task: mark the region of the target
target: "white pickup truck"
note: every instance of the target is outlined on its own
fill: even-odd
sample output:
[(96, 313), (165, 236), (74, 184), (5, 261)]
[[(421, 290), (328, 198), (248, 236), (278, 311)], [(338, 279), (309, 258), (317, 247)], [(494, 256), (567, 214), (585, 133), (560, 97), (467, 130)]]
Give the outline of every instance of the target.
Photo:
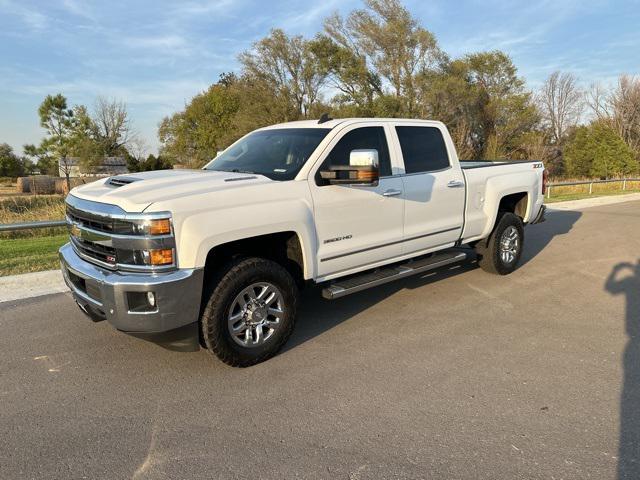
[(168, 170), (115, 176), (73, 189), (66, 199), (70, 242), (59, 250), (63, 275), (81, 309), (95, 321), (106, 319), (118, 329), (129, 332), (162, 332), (199, 321), (202, 343), (221, 360), (233, 366), (248, 366), (274, 356), (287, 340), (294, 326), (299, 289), (307, 283), (322, 284), (324, 298), (333, 299), (393, 280), (465, 260), (474, 249), (480, 266), (491, 273), (508, 274), (515, 269), (523, 250), (524, 225), (544, 220), (543, 202), (546, 177), (541, 162), (460, 162), (446, 126), (436, 121), (389, 119), (323, 119), (317, 121), (292, 122), (259, 129), (238, 140), (201, 170)]

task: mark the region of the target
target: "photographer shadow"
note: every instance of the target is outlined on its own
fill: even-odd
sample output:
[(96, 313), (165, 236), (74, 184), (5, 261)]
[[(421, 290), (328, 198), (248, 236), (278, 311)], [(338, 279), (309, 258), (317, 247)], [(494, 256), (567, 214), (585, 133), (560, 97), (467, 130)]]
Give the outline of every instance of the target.
[(620, 404), (620, 434), (618, 464), (618, 479), (640, 479), (640, 260), (635, 264), (625, 262), (617, 264), (613, 269), (605, 284), (605, 289), (613, 295), (624, 295), (626, 300), (625, 324), (628, 341), (624, 350), (623, 359), (624, 376)]

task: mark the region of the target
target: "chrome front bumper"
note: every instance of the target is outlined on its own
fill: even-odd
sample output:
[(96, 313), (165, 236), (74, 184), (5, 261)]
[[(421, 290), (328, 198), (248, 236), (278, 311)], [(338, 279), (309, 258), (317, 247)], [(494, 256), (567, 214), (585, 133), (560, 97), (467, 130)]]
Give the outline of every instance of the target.
[[(59, 254), (63, 276), (75, 299), (84, 311), (90, 310), (98, 318), (104, 318), (117, 329), (129, 332), (161, 332), (171, 330), (197, 321), (199, 315), (203, 282), (203, 269), (180, 269), (165, 273), (149, 274), (113, 271), (101, 268), (80, 258), (69, 243), (59, 249)], [(130, 301), (137, 292), (145, 294), (152, 291), (155, 296), (155, 306), (145, 311), (132, 311)]]

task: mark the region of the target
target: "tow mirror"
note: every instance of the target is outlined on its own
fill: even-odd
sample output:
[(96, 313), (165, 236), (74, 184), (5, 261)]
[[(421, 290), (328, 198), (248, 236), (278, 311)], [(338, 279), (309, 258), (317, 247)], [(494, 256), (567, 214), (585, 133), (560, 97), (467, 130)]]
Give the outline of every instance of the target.
[(328, 170), (320, 172), (321, 178), (333, 185), (363, 185), (374, 186), (378, 185), (379, 178), (378, 153), (376, 149), (359, 149), (350, 151), (349, 165), (345, 166), (331, 165)]

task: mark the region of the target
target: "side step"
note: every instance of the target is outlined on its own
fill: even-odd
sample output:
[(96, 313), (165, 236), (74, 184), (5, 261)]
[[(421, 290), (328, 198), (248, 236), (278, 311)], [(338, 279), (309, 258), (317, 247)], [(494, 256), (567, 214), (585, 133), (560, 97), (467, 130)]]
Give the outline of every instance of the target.
[(336, 299), (357, 292), (403, 278), (431, 270), (450, 264), (460, 262), (468, 258), (468, 253), (457, 251), (452, 251), (433, 255), (429, 257), (417, 260), (411, 260), (405, 263), (388, 267), (383, 267), (372, 272), (360, 274), (343, 279), (339, 279), (322, 290), (323, 297), (327, 299)]

